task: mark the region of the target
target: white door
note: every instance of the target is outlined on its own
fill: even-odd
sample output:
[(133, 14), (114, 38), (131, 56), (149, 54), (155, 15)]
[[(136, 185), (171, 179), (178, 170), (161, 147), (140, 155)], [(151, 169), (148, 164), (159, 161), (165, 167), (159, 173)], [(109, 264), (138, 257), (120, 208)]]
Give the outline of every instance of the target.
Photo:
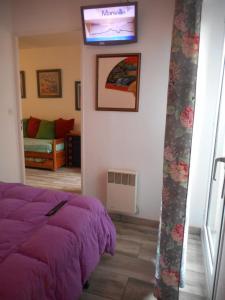
[(223, 72), (223, 78), (221, 86), (221, 91), (220, 104), (218, 118), (214, 151), (213, 163), (211, 180), (210, 189), (208, 209), (205, 230), (205, 235), (207, 236), (208, 248), (209, 249), (207, 262), (208, 266), (208, 272), (210, 273), (210, 277), (211, 293), (212, 299), (220, 300), (225, 299), (225, 295), (221, 298), (217, 298), (216, 294), (217, 294), (216, 290), (217, 286), (216, 281), (218, 279), (216, 275), (219, 271), (218, 260), (219, 262), (219, 251), (221, 243), (222, 227), (224, 220), (224, 210), (225, 188), (225, 85), (224, 70)]

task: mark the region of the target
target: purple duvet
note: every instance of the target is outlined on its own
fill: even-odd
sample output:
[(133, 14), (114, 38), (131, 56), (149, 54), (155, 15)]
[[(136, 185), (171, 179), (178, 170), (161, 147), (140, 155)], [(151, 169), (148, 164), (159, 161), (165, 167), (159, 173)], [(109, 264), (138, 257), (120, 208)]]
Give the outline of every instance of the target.
[[(99, 201), (93, 198), (62, 192), (34, 188), (19, 184), (0, 183), (0, 300), (74, 300), (79, 299), (83, 286), (98, 263), (103, 252), (113, 254), (115, 245), (115, 229), (107, 213)], [(62, 200), (69, 200), (57, 213), (49, 217), (44, 215)]]

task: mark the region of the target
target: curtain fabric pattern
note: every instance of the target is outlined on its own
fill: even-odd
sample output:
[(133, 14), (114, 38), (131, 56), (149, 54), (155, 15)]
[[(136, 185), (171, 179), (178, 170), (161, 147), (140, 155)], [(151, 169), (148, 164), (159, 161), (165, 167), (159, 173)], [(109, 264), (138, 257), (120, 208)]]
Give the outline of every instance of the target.
[(196, 87), (200, 27), (202, 0), (175, 0), (175, 9), (171, 50), (168, 95), (166, 126), (164, 150), (163, 185), (161, 215), (156, 265), (156, 285), (154, 294), (157, 299), (164, 300), (177, 300), (179, 297), (179, 286), (183, 284), (182, 258), (186, 211), (187, 191), (188, 187), (189, 169), (191, 149)]

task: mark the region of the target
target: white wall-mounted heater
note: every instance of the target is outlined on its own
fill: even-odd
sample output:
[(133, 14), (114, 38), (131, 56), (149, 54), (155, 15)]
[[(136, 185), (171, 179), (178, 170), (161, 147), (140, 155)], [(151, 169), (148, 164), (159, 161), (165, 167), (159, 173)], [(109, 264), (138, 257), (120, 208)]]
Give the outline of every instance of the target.
[(137, 210), (137, 172), (135, 171), (122, 170), (114, 169), (110, 169), (107, 173), (107, 209), (110, 211), (119, 212), (127, 214), (135, 214)]

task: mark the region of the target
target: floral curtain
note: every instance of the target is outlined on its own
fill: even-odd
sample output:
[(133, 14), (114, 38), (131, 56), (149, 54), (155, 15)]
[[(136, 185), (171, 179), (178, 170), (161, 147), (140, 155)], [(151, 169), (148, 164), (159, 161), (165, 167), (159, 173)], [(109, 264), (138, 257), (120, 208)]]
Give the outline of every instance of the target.
[(182, 265), (182, 259), (186, 214), (187, 195), (192, 136), (196, 88), (197, 66), (198, 60), (199, 38), (202, 0), (176, 0), (171, 51), (169, 81), (167, 111), (166, 127), (164, 151), (163, 185), (161, 213), (158, 247), (157, 252), (155, 298), (162, 300), (175, 300), (179, 299), (179, 287), (184, 284)]

